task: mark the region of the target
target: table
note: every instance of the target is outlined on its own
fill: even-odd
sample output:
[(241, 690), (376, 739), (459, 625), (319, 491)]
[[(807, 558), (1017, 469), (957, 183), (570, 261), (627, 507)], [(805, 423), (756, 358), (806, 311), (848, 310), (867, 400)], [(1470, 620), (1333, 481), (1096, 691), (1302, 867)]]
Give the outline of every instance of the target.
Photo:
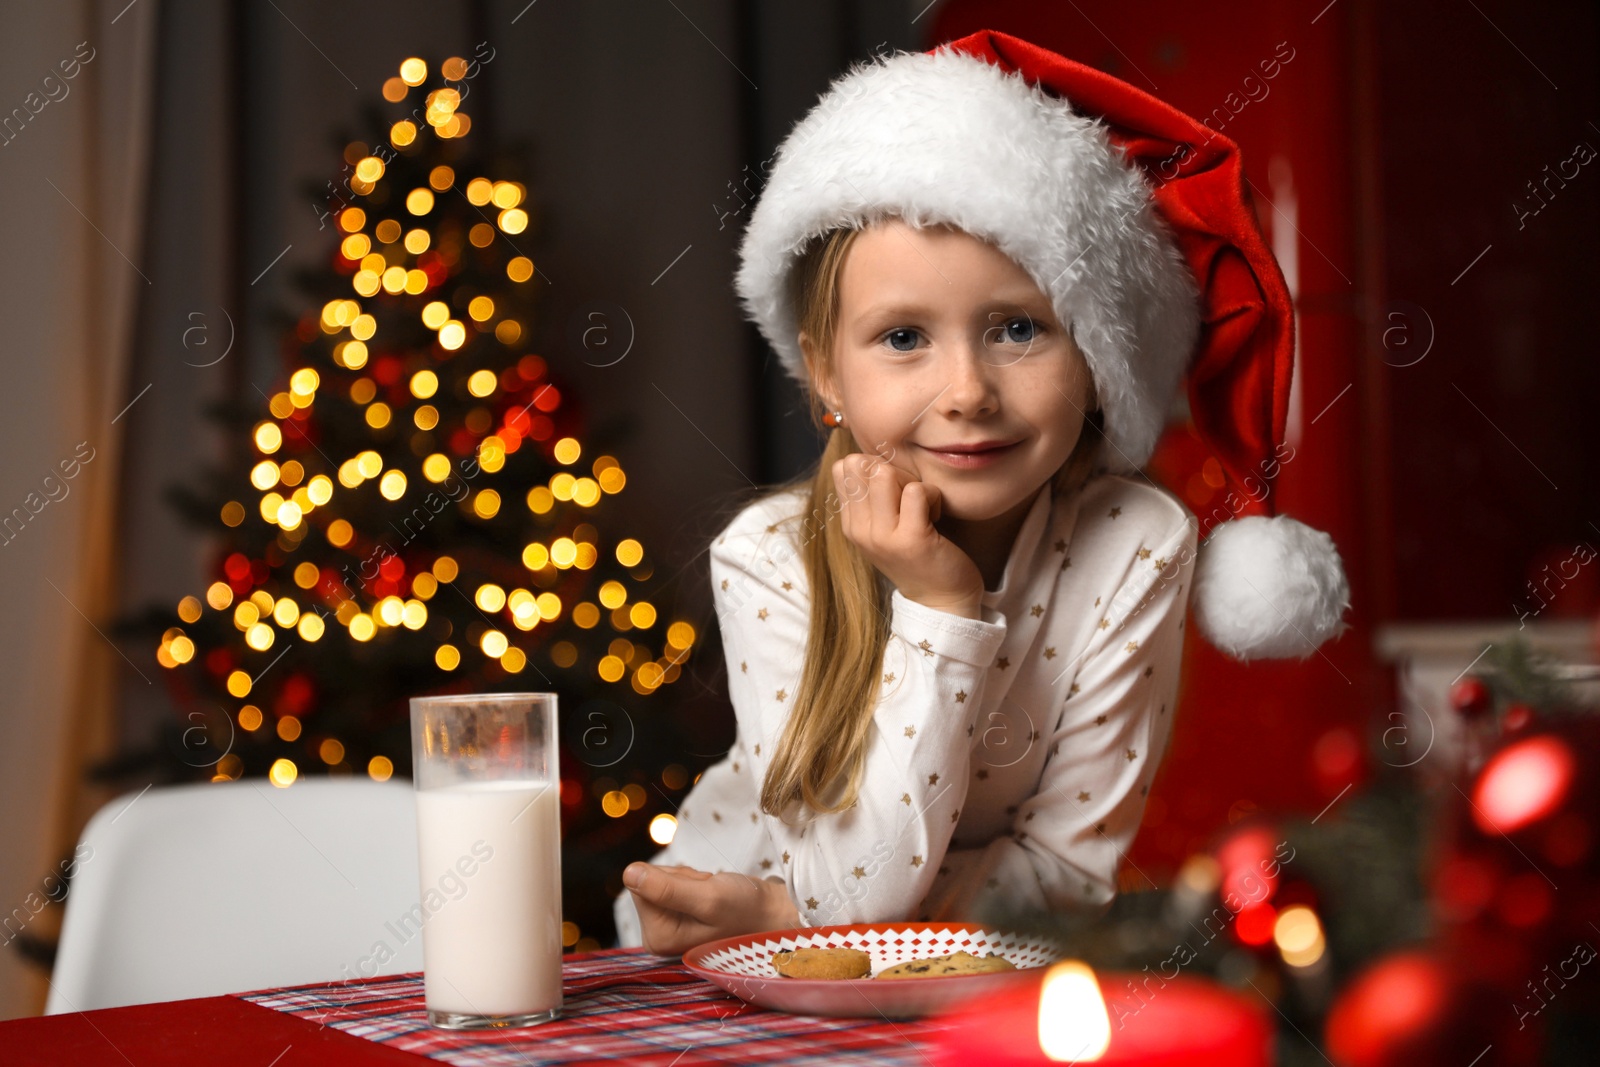
[(774, 1012), (749, 1005), (693, 974), (677, 960), (654, 956), (638, 948), (616, 948), (564, 957), (564, 1016), (536, 1027), (498, 1032), (443, 1031), (427, 1026), (421, 974), (319, 984), (0, 1022), (0, 1059), (9, 1064), (73, 1064), (82, 1067), (159, 1067), (226, 1062), (274, 1067), (415, 1067), (427, 1060), (466, 1067), (538, 1067), (611, 1063), (687, 1067), (698, 1064), (927, 1065), (934, 1036), (950, 1024), (934, 1020), (839, 1019)]

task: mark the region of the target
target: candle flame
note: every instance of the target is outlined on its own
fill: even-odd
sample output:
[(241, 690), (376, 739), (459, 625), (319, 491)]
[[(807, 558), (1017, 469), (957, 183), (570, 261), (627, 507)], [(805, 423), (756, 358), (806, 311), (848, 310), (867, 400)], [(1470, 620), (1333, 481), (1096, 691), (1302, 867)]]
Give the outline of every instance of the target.
[(1098, 1061), (1110, 1045), (1110, 1022), (1105, 1003), (1093, 970), (1082, 961), (1068, 960), (1053, 965), (1044, 977), (1040, 998), (1038, 1032), (1040, 1048), (1049, 1059), (1059, 1062)]

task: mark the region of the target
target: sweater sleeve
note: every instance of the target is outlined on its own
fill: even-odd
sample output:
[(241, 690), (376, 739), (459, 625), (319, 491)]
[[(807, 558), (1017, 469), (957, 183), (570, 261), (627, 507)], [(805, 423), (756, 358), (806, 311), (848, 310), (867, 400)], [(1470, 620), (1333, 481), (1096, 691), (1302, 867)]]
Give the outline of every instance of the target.
[(1140, 826), (1150, 783), (1160, 765), (1170, 735), (1182, 650), (1182, 631), (1196, 545), (1192, 520), (1149, 552), (1131, 550), (1127, 573), (1106, 608), (1067, 693), (1050, 741), (1037, 793), (1018, 806), (1010, 829), (981, 848), (951, 850), (944, 862), (945, 873), (920, 911), (935, 920), (980, 918), (986, 898), (999, 897), (1011, 908), (1039, 911), (1105, 910), (1117, 894), (1117, 871)]
[[(807, 926), (907, 918), (931, 887), (939, 859), (948, 847), (967, 792), (970, 752), (986, 676), (1006, 634), (1005, 616), (986, 607), (983, 619), (969, 619), (921, 605), (893, 591), (890, 598), (890, 630), (857, 803), (846, 811), (797, 818), (794, 824), (752, 808), (747, 817), (763, 825), (791, 896)], [(760, 787), (783, 732), (802, 673), (810, 624), (808, 586), (803, 560), (787, 535), (768, 527), (766, 536), (730, 531), (711, 546), (710, 566), (741, 750), (746, 755), (758, 806)]]

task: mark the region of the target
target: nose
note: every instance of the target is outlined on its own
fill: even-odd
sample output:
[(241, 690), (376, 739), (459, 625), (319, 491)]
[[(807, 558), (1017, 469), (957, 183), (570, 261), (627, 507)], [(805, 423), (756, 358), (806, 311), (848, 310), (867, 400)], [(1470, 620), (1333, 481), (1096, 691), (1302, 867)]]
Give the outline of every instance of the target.
[(946, 364), (949, 382), (939, 401), (946, 414), (971, 419), (991, 414), (1000, 406), (993, 376), (995, 369), (985, 358), (986, 353), (980, 340), (963, 344), (951, 350)]

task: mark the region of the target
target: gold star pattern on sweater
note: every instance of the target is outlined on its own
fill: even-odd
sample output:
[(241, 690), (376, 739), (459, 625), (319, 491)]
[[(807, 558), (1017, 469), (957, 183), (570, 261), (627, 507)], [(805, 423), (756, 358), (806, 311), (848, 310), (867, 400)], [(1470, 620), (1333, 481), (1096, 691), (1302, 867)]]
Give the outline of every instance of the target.
[(1082, 791), (1081, 789), (1077, 795), (1078, 802), (1089, 802), (1091, 799), (1091, 795), (1089, 791)]
[(1148, 548), (1142, 547), (1137, 552), (1138, 559), (1143, 560), (1149, 559), (1153, 553)]
[(766, 533), (772, 533), (776, 532), (777, 528), (775, 524), (770, 524), (766, 526)]
[(712, 814), (714, 820), (720, 822), (722, 818), (719, 812), (713, 811)]
[(939, 774), (935, 772), (929, 775), (928, 781), (929, 785), (938, 785)]
[(731, 763), (732, 772), (737, 773), (739, 769), (739, 764), (736, 760)]
[(975, 730), (975, 724), (969, 724), (967, 731), (967, 736), (970, 737), (972, 736)]
[(976, 771), (976, 777), (981, 780), (986, 780), (989, 776), (988, 768), (981, 768)]
[(787, 694), (785, 689), (780, 689), (776, 691), (775, 697), (779, 702), (783, 702), (786, 698)]
[(1030, 811), (1024, 818), (1024, 822), (1031, 821), (1035, 816), (1036, 812)]
[(1008, 657), (1000, 657), (996, 663), (997, 669), (1006, 670), (1009, 666), (1009, 661)]
[(914, 738), (916, 731), (915, 725), (908, 725), (904, 730), (904, 735), (908, 738)]
[(814, 911), (818, 907), (818, 903), (814, 897), (807, 897), (806, 902), (807, 910)]
[(955, 698), (957, 703), (964, 703), (968, 695), (965, 690), (959, 690), (955, 696)]
[(1144, 672), (1143, 676), (1148, 678), (1153, 676), (1153, 667), (1147, 667)]
[(1125, 750), (1125, 758), (1130, 762), (1137, 758), (1137, 753), (1135, 749), (1130, 748)]
[(1125, 651), (1131, 654), (1132, 653), (1137, 651), (1139, 647), (1139, 642), (1136, 640), (1130, 640), (1125, 646)]
[(1032, 616), (1037, 617), (1042, 615), (1044, 610), (1043, 605), (1039, 604), (1035, 604), (1029, 609)]
[(1063, 571), (1071, 567), (1071, 556), (1066, 556), (1063, 561), (1060, 569)]
[(1065, 552), (1068, 543), (1062, 539), (1058, 539), (1054, 544), (1055, 551), (1060, 552)]
[(746, 661), (741, 661), (740, 667), (742, 672), (748, 672), (748, 667)]
[(1119, 507), (1112, 507), (1109, 513), (1109, 517), (1114, 520), (1121, 514), (1122, 509)]
[(960, 809), (956, 809), (956, 810), (952, 812), (952, 822), (958, 821), (960, 813)]
[(723, 591), (727, 591), (729, 587), (729, 580), (724, 578), (721, 582), (721, 588)]
[(864, 868), (857, 866), (852, 869), (852, 875), (859, 880), (863, 879), (867, 876)]
[(1056, 654), (1056, 649), (1052, 646), (1048, 646), (1044, 651), (1043, 655), (1045, 659), (1052, 659)]
[(1106, 822), (1100, 822), (1095, 825), (1096, 832), (1102, 835), (1106, 834)]
[(768, 611), (764, 606), (763, 608), (758, 609), (757, 618), (763, 621), (768, 617)]
[(1099, 607), (1101, 605), (1103, 598), (1101, 597), (1096, 597), (1094, 604), (1095, 607)]
[(782, 862), (786, 864), (790, 861), (790, 856), (788, 852), (784, 851), (781, 857)]
[(893, 671), (883, 676), (883, 682), (886, 684), (892, 683), (896, 677)]
[(912, 799), (909, 793), (904, 793), (901, 799), (903, 803), (909, 806), (912, 802)]
[(754, 747), (754, 754), (758, 757), (761, 753), (761, 747), (758, 742)]
[(917, 647), (923, 651), (924, 655), (930, 657), (934, 655), (930, 641), (925, 638), (919, 642)]
[(911, 857), (910, 865), (914, 867), (920, 867), (923, 863), (922, 855), (918, 854)]
[(1107, 630), (1110, 626), (1109, 618), (1102, 618), (1098, 624), (1098, 628), (1101, 630)]
[(772, 861), (769, 859), (763, 859), (760, 864), (763, 870), (770, 869), (772, 865)]
[(1169, 559), (1157, 557), (1153, 563), (1153, 567), (1157, 572), (1164, 571), (1169, 562)]
[(1069, 697), (1078, 694), (1081, 690), (1081, 685), (1077, 683), (1073, 683), (1069, 690)]
[(1106, 714), (1102, 713), (1094, 718), (1094, 725), (1104, 725), (1108, 718)]
[(757, 813), (753, 812), (749, 815), (752, 823), (758, 822), (758, 817)]
[(783, 590), (788, 591), (792, 590), (792, 583), (788, 581), (784, 581), (781, 586)]

